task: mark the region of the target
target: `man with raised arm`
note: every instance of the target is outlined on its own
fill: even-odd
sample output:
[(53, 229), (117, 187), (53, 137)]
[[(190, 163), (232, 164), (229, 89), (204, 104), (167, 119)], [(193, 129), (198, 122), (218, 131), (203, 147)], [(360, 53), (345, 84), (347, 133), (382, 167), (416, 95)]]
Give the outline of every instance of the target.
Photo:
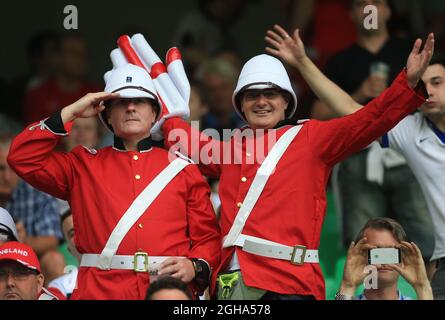
[[(443, 205), (445, 194), (442, 187), (445, 183), (445, 111), (445, 57), (437, 52), (432, 58), (421, 77), (429, 99), (423, 103), (418, 112), (407, 116), (394, 128), (384, 133), (381, 138), (382, 146), (393, 148), (403, 154), (421, 186), (427, 201), (428, 208), (435, 227), (435, 248), (431, 261), (433, 272), (439, 267), (432, 278), (432, 286), (435, 299), (445, 299), (445, 211)], [(363, 106), (354, 101), (351, 97), (321, 73), (305, 54), (304, 46), (296, 30), (292, 38), (284, 38), (285, 31), (277, 25), (274, 31), (269, 31), (267, 41), (275, 48), (268, 48), (269, 52), (278, 56), (291, 65), (297, 68), (316, 94), (322, 101), (339, 115), (344, 116), (360, 110)], [(416, 40), (416, 48), (420, 48), (420, 40)]]
[[(220, 178), (219, 192), (222, 204), (220, 224), (224, 238), (221, 262), (213, 277), (213, 287), (218, 286), (218, 298), (226, 299), (323, 299), (325, 294), (323, 277), (319, 266), (318, 249), (326, 204), (325, 189), (332, 167), (347, 156), (359, 150), (395, 126), (399, 121), (419, 107), (425, 100), (418, 85), (419, 78), (426, 68), (432, 55), (434, 39), (430, 35), (424, 50), (420, 51), (420, 40), (416, 42), (407, 62), (407, 68), (401, 72), (391, 86), (359, 112), (346, 117), (325, 122), (317, 121), (295, 122), (290, 120), (297, 106), (297, 100), (284, 67), (280, 61), (268, 55), (260, 55), (253, 58), (244, 65), (233, 98), (233, 104), (240, 117), (247, 121), (249, 126), (234, 133), (231, 141), (221, 142), (206, 136), (177, 117), (164, 115), (163, 133), (167, 146), (178, 146), (190, 156), (198, 161), (202, 172), (206, 175)], [(266, 150), (267, 158), (261, 159), (260, 150)], [(285, 33), (284, 39), (291, 38)]]

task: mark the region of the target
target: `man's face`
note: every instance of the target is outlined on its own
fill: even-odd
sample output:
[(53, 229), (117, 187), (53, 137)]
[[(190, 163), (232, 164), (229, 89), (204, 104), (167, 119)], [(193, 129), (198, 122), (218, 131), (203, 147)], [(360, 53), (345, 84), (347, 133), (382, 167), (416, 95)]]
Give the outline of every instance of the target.
[(19, 177), (15, 173), (9, 166), (7, 162), (7, 151), (0, 148), (0, 199), (7, 199), (11, 196), (19, 181)]
[[(368, 238), (368, 243), (375, 246), (383, 248), (393, 247), (399, 244), (399, 243), (389, 230), (378, 230), (370, 228), (364, 231), (364, 237)], [(396, 271), (387, 268), (383, 265), (375, 265), (378, 270), (378, 284), (379, 288), (384, 287), (388, 287), (396, 283), (398, 279), (399, 275)]]
[(285, 119), (285, 110), (287, 109), (288, 103), (280, 90), (271, 88), (272, 89), (256, 90), (247, 90), (242, 94), (241, 101), (241, 109), (252, 129), (270, 129), (275, 127), (278, 122)]
[(15, 261), (0, 261), (0, 300), (36, 300), (43, 287), (44, 279), (42, 274), (38, 274), (34, 271)]
[(143, 98), (136, 98), (128, 99), (123, 98), (119, 99), (111, 100), (110, 109), (108, 113), (108, 121), (113, 128), (115, 135), (124, 140), (141, 140), (144, 138), (149, 136), (152, 125), (155, 121), (156, 117), (156, 112), (149, 99)]
[(425, 103), (420, 109), (426, 116), (431, 118), (431, 120), (439, 120), (445, 118), (445, 67), (439, 64), (435, 64), (428, 67), (422, 77), (423, 82), (425, 83), (426, 89), (429, 95), (429, 102)]
[(62, 225), (62, 231), (64, 236), (67, 241), (68, 245), (68, 251), (75, 257), (79, 260), (80, 260), (80, 255), (77, 250), (74, 243), (74, 228), (72, 215), (66, 217), (63, 222)]
[(191, 91), (189, 104), (190, 110), (190, 121), (199, 121), (208, 111), (208, 107), (204, 102), (197, 88), (192, 86)]
[[(353, 0), (352, 3), (351, 13), (351, 17), (353, 21), (356, 25), (357, 29), (363, 32), (368, 33), (372, 32), (373, 33), (383, 30), (386, 30), (386, 26), (391, 16), (391, 11), (388, 5), (386, 0)], [(364, 20), (370, 13), (364, 13), (364, 8), (369, 5), (373, 5), (377, 8), (378, 18), (378, 30), (369, 30), (365, 29)]]

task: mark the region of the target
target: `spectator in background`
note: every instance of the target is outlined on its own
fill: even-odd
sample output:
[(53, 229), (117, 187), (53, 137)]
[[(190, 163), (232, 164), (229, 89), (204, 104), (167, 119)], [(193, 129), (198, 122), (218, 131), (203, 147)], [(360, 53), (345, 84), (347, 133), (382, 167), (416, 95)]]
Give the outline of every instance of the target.
[(203, 117), (207, 114), (209, 110), (208, 105), (204, 100), (204, 97), (201, 86), (195, 83), (191, 85), (191, 90), (189, 104), (190, 110), (190, 114), (189, 121), (201, 121)]
[(0, 246), (0, 300), (58, 300), (57, 297), (44, 288), (44, 275), (42, 274), (39, 262), (35, 253), (30, 246), (19, 242), (11, 241)]
[(428, 32), (434, 32), (436, 39), (436, 49), (441, 52), (445, 51), (445, 32), (443, 27), (443, 23), (445, 16), (445, 2), (442, 0), (430, 0), (426, 1), (422, 0), (391, 0), (392, 6), (394, 10), (399, 18), (394, 23), (394, 27), (395, 31), (408, 32), (416, 36), (420, 36)]
[(288, 17), (288, 25), (290, 30), (300, 28), (300, 33), (308, 48), (308, 54), (311, 58), (318, 66), (322, 67), (331, 56), (348, 47), (354, 43), (357, 38), (357, 34), (350, 16), (349, 8), (351, 0), (280, 0)]
[(89, 92), (94, 92), (100, 89), (96, 86), (92, 85), (85, 80), (86, 76), (88, 60), (87, 44), (82, 36), (70, 34), (63, 37), (60, 42), (60, 66), (54, 78), (46, 81), (30, 90), (26, 95), (24, 109), (24, 123), (28, 124), (42, 119), (49, 114), (56, 112), (65, 105), (67, 105), (83, 96)]
[[(63, 275), (53, 280), (48, 284), (48, 288), (54, 293), (58, 293), (57, 296), (61, 296), (65, 299), (69, 299), (76, 286), (77, 282), (77, 276), (78, 272), (77, 267), (71, 266), (67, 272)], [(68, 209), (62, 214), (61, 219), (61, 225), (64, 237), (67, 242), (67, 248), (69, 253), (73, 255), (80, 265), (81, 255), (77, 250), (75, 246), (74, 239), (74, 227), (71, 209)]]
[(7, 242), (12, 241), (18, 241), (18, 236), (15, 224), (12, 217), (11, 216), (8, 211), (0, 207), (0, 245)]
[(147, 291), (146, 300), (193, 300), (193, 297), (186, 283), (179, 279), (168, 276), (159, 277), (159, 278), (151, 284)]
[[(342, 282), (339, 291), (336, 296), (336, 299), (343, 300), (411, 300), (413, 297), (406, 297), (401, 294), (397, 287), (398, 278), (400, 274), (415, 290), (419, 300), (433, 300), (433, 294), (427, 275), (421, 252), (415, 243), (406, 242), (406, 236), (405, 232), (400, 224), (394, 220), (389, 218), (377, 218), (368, 221), (351, 244), (348, 251)], [(377, 289), (365, 289), (363, 293), (354, 298), (355, 291), (369, 273), (363, 272), (368, 264), (368, 251), (375, 248), (397, 248), (401, 249), (401, 264), (375, 265), (378, 272), (377, 285)]]
[(0, 136), (0, 207), (6, 208), (14, 219), (17, 228), (18, 240), (26, 244), (30, 245), (39, 257), (43, 273), (47, 281), (49, 281), (63, 274), (65, 263), (63, 256), (57, 251), (59, 242), (62, 238), (59, 222), (59, 205), (57, 199), (45, 193), (39, 191), (23, 181), (12, 171), (6, 160), (11, 141), (11, 137), (7, 136)]
[(7, 85), (4, 96), (6, 99), (0, 102), (2, 113), (18, 121), (23, 121), (24, 98), (28, 91), (53, 78), (57, 72), (60, 60), (59, 51), (59, 38), (58, 34), (50, 31), (46, 31), (32, 36), (28, 41), (26, 47), (27, 64), (28, 69), (25, 74), (14, 79)]
[(226, 61), (220, 58), (214, 58), (204, 62), (198, 69), (196, 77), (205, 94), (205, 101), (209, 107), (209, 112), (205, 114), (202, 120), (202, 129), (212, 128), (217, 130), (222, 138), (223, 129), (233, 129), (241, 126), (243, 122), (239, 119), (232, 106), (232, 93), (235, 88), (238, 75), (236, 68)]
[[(402, 224), (410, 239), (419, 245), (426, 261), (431, 257), (434, 249), (433, 226), (421, 188), (403, 156), (392, 150), (383, 150), (376, 142), (369, 147), (343, 161), (334, 171), (333, 184), (338, 210), (342, 215), (343, 238), (345, 247), (352, 241), (360, 228), (371, 218), (389, 216), (394, 218)], [(355, 101), (361, 104), (366, 103), (384, 91), (396, 76), (398, 71), (405, 66), (405, 57), (410, 51), (410, 40), (391, 37), (388, 31), (387, 24), (391, 16), (391, 11), (386, 0), (351, 0), (351, 14), (358, 33), (357, 43), (333, 57), (326, 67), (326, 76), (352, 96)], [(367, 5), (375, 5), (379, 11), (378, 29), (366, 29), (363, 22), (366, 15), (363, 8)], [(314, 106), (313, 118), (325, 120), (339, 115), (323, 104), (317, 102)]]
[[(315, 64), (321, 68), (326, 64), (330, 57), (353, 44), (357, 38), (356, 31), (350, 16), (349, 4), (351, 0), (281, 0), (280, 2), (289, 30), (300, 29), (300, 33), (304, 41), (307, 45), (307, 52), (309, 57), (313, 60)], [(288, 70), (295, 91), (296, 91), (299, 97), (299, 107), (294, 119), (304, 119), (309, 118), (314, 98), (310, 88), (298, 72), (292, 68)]]
[(0, 135), (4, 135), (8, 134), (17, 135), (23, 129), (23, 125), (9, 116), (5, 114), (0, 114)]
[(193, 73), (201, 62), (213, 55), (222, 50), (233, 49), (237, 49), (236, 34), (232, 27), (243, 15), (248, 2), (255, 2), (252, 0), (199, 0), (198, 4), (198, 8), (186, 13), (178, 23), (178, 27), (174, 35), (172, 42), (180, 48), (188, 71)]
[(240, 73), (242, 66), (241, 60), (239, 56), (236, 51), (228, 49), (227, 49), (217, 52), (214, 56), (214, 58), (220, 59), (225, 61), (227, 62), (234, 67), (238, 75)]

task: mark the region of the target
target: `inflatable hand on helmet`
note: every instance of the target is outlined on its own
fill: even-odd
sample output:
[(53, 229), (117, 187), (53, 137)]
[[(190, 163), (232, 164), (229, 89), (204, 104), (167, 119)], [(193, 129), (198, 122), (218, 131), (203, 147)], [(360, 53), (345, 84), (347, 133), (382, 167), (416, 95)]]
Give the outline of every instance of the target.
[[(190, 111), (188, 105), (190, 97), (190, 85), (183, 66), (180, 53), (177, 48), (172, 48), (167, 52), (166, 59), (167, 68), (163, 63), (147, 42), (142, 34), (135, 34), (131, 38), (125, 35), (118, 38), (118, 44), (119, 48), (113, 50), (110, 56), (113, 64), (113, 68), (116, 69), (123, 65), (130, 64), (137, 66), (146, 70), (148, 78), (153, 81), (161, 108), (160, 114), (158, 118), (159, 121), (155, 124), (151, 131), (153, 138), (157, 140), (162, 139), (161, 128), (164, 120), (171, 117), (176, 116), (186, 119), (190, 116)], [(105, 81), (112, 74), (108, 71), (105, 75)]]

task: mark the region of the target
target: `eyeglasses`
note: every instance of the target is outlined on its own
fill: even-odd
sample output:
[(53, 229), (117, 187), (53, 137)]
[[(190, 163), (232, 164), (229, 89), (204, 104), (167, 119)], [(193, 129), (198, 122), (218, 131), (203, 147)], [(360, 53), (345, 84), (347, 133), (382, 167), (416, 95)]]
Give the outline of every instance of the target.
[(246, 90), (243, 95), (243, 99), (247, 101), (253, 101), (257, 100), (260, 96), (261, 95), (263, 95), (266, 99), (271, 100), (277, 99), (281, 94), (281, 90), (271, 88), (269, 89), (265, 89), (259, 90), (261, 89), (256, 89)]
[(1, 269), (0, 272), (0, 281), (5, 281), (7, 280), (9, 275), (11, 275), (13, 279), (18, 280), (23, 280), (25, 279), (31, 275), (37, 275), (38, 273), (39, 272), (30, 269), (24, 268), (21, 268), (17, 269)]

